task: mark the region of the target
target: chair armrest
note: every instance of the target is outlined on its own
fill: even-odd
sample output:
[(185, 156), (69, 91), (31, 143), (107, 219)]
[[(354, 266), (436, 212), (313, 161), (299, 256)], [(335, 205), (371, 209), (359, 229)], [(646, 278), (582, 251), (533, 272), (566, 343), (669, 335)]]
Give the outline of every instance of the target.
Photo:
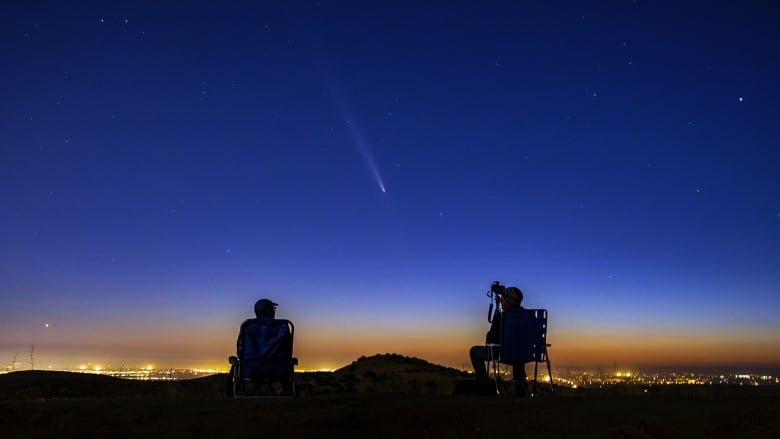
[(239, 363), (239, 361), (238, 357), (234, 356), (230, 356), (228, 359), (228, 360), (231, 365), (235, 365)]
[(295, 357), (293, 357), (292, 360), (292, 364), (294, 365), (298, 365), (298, 359)]

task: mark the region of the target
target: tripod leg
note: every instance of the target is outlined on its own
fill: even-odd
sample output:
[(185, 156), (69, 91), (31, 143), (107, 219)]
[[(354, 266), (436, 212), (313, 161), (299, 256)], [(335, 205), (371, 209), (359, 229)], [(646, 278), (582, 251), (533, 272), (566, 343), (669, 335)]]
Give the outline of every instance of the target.
[(533, 391), (531, 395), (532, 397), (535, 396), (536, 392), (536, 388), (538, 380), (538, 361), (534, 361), (535, 365), (534, 370), (534, 387)]
[(551, 371), (551, 368), (549, 356), (546, 355), (546, 360), (548, 371), (549, 377), (550, 379), (551, 393), (554, 393), (554, 388), (553, 379)]
[(501, 396), (501, 391), (499, 373), (499, 362), (495, 355), (496, 353), (494, 351), (495, 345), (488, 345), (487, 348), (488, 353), (489, 369), (492, 368), (496, 394), (496, 396)]

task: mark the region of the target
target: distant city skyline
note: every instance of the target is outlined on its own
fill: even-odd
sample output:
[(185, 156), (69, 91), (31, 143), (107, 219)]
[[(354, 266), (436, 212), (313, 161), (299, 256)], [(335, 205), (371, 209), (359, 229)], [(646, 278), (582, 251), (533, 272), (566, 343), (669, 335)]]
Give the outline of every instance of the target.
[(309, 1), (216, 3), (110, 2), (49, 3), (12, 0), (0, 3), (1, 88), (0, 113), (0, 365), (26, 356), (34, 344), (36, 363), (62, 368), (91, 363), (226, 368), (241, 321), (252, 316), (252, 304), (264, 296), (279, 303), (278, 316), (295, 322), (295, 353), (304, 369), (334, 369), (365, 355), (396, 353), (450, 366), (468, 365), (469, 346), (484, 343), (489, 301), (485, 294), (494, 280), (523, 289), (525, 307), (548, 309), (552, 365), (711, 366), (779, 367), (780, 357), (780, 103), (780, 8), (765, 2), (706, 3), (629, 1), (583, 2), (350, 2)]
[[(187, 370), (205, 373), (227, 372), (230, 364), (220, 362), (194, 361), (184, 364), (168, 361), (154, 361), (150, 359), (146, 361), (114, 362), (92, 357), (87, 361), (76, 361), (75, 357), (57, 358), (43, 356), (48, 362), (36, 359), (33, 366), (30, 361), (30, 351), (17, 353), (13, 368), (10, 360), (0, 371), (7, 372), (29, 370), (41, 370), (99, 372), (110, 370), (129, 370), (146, 371)], [(552, 360), (553, 374), (574, 371), (587, 371), (603, 373), (608, 375), (628, 372), (639, 373), (682, 373), (713, 374), (718, 373), (766, 375), (780, 376), (780, 366), (773, 364), (751, 364), (733, 363), (711, 364), (678, 364), (674, 365), (654, 364), (637, 365), (632, 363), (626, 364), (611, 363), (605, 359), (602, 363), (586, 364), (560, 364)], [(360, 358), (374, 355), (397, 354), (393, 352), (377, 352), (370, 354), (364, 354), (342, 363), (325, 363), (315, 366), (307, 364), (296, 366), (296, 372), (331, 371), (347, 366)], [(453, 363), (441, 363), (417, 357), (438, 365), (471, 372), (471, 366), (469, 362)], [(525, 368), (532, 371), (533, 363), (528, 363)], [(544, 363), (539, 363), (539, 368), (544, 370)], [(502, 364), (502, 368), (509, 367)]]
[[(672, 385), (738, 386), (771, 386), (780, 385), (780, 369), (768, 369), (737, 367), (686, 368), (682, 367), (667, 369), (661, 368), (650, 370), (620, 368), (614, 363), (614, 369), (598, 368), (552, 368), (553, 383), (559, 386), (569, 387), (598, 388), (620, 385), (644, 386), (648, 387)], [(55, 369), (50, 367), (42, 370), (50, 371), (97, 374), (132, 380), (182, 380), (195, 379), (228, 371), (221, 369), (195, 368), (159, 368), (150, 364), (136, 368), (127, 366), (113, 367), (88, 363), (80, 366), (76, 369)], [(502, 365), (499, 371), (506, 381), (512, 378), (511, 367)], [(336, 372), (336, 369), (318, 370), (296, 368), (296, 374), (303, 374), (314, 372)], [(550, 383), (550, 378), (543, 366), (538, 375), (539, 383)], [(455, 368), (469, 373), (473, 372), (470, 367)], [(527, 368), (529, 372), (528, 379), (534, 380), (530, 364)], [(0, 373), (20, 372), (25, 369), (5, 370)], [(366, 357), (361, 357), (351, 364), (358, 363)]]

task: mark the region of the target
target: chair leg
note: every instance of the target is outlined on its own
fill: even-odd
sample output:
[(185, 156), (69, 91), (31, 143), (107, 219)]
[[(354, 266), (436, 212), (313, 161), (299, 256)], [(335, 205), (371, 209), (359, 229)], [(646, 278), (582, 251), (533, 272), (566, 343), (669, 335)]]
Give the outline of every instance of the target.
[(499, 376), (497, 368), (494, 365), (493, 381), (494, 381), (496, 396), (501, 396), (501, 385)]
[(233, 377), (233, 397), (235, 398), (239, 397), (242, 393), (244, 389), (243, 388), (243, 384), (242, 379), (237, 372)]

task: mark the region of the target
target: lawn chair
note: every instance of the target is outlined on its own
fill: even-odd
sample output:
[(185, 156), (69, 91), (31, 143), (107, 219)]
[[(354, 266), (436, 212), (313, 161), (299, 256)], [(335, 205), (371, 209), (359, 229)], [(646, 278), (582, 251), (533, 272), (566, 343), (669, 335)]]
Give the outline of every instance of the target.
[(227, 395), (235, 398), (246, 397), (294, 397), (296, 393), (294, 375), (294, 368), (298, 363), (298, 359), (293, 357), (293, 345), (294, 325), (289, 320), (265, 318), (261, 317), (244, 321), (241, 326), (237, 343), (237, 356), (228, 357), (231, 365), (227, 387)]
[(538, 362), (546, 362), (550, 380), (551, 392), (554, 392), (550, 361), (547, 350), (551, 345), (547, 343), (547, 310), (541, 309), (508, 309), (503, 312), (501, 324), (500, 349), (495, 349), (488, 347), (497, 394), (501, 395), (501, 382), (499, 374), (499, 363), (509, 365), (516, 365), (523, 368), (525, 363), (534, 362), (534, 384), (531, 396), (535, 396), (538, 374)]

